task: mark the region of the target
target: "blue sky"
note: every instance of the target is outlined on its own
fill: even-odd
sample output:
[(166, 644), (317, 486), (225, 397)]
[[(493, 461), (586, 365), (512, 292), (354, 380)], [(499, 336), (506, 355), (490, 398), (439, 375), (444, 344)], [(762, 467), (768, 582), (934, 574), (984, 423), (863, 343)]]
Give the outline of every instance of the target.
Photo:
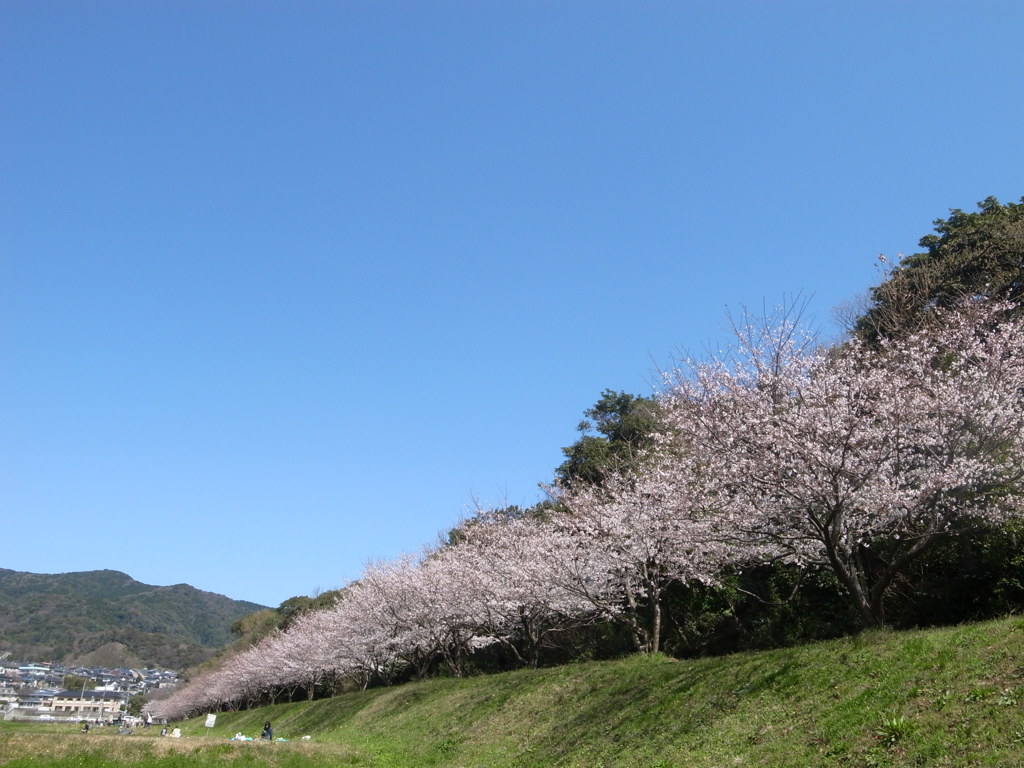
[(0, 6), (0, 514), (1, 567), (45, 573), (111, 568), (153, 585), (180, 583), (268, 605), (343, 585), (372, 558), (390, 558), (433, 542), (477, 501), (488, 504), (537, 502), (582, 414), (608, 388), (647, 395), (674, 354), (727, 339), (726, 314), (803, 292), (824, 335), (835, 334), (830, 311), (878, 281), (877, 254), (914, 251), (935, 220), (993, 194), (1005, 203), (1024, 196), (1023, 5), (1018, 2), (613, 2), (157, 0), (153, 2), (6, 0)]

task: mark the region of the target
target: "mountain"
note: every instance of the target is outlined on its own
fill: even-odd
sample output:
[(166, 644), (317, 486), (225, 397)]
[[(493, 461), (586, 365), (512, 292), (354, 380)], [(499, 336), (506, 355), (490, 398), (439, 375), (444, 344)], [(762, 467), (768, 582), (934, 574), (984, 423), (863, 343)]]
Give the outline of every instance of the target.
[(156, 586), (142, 584), (123, 572), (108, 570), (54, 574), (38, 574), (0, 569), (0, 655), (7, 654), (12, 658), (110, 666), (151, 666), (180, 670), (207, 659), (233, 639), (231, 627), (238, 619), (266, 607), (199, 590), (187, 584)]

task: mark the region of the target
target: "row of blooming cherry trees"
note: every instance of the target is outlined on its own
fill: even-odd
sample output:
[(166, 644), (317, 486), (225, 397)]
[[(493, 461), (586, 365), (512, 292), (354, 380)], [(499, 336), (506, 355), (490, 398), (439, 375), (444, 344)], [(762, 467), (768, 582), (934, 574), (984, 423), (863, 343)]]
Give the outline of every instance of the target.
[(555, 489), (558, 503), (533, 516), (482, 512), (464, 524), (453, 542), (421, 555), (370, 565), (331, 608), (310, 612), (153, 706), (168, 717), (352, 687), (386, 683), (442, 667), (462, 675), (472, 653), (497, 645), (522, 664), (536, 664), (540, 650), (552, 636), (587, 623), (612, 622), (626, 630), (640, 652), (658, 652), (663, 631), (662, 598), (673, 584), (715, 584), (725, 571), (776, 561), (832, 570), (865, 626), (883, 624), (886, 593), (906, 567), (945, 535), (980, 523), (999, 524), (1021, 514), (1024, 458), (1024, 323), (995, 302), (975, 302), (945, 315), (925, 332), (871, 346), (854, 341), (833, 349), (815, 349), (791, 322), (740, 325), (735, 350), (714, 360), (683, 365), (669, 376), (662, 398), (665, 425), (639, 469), (610, 476), (602, 484)]

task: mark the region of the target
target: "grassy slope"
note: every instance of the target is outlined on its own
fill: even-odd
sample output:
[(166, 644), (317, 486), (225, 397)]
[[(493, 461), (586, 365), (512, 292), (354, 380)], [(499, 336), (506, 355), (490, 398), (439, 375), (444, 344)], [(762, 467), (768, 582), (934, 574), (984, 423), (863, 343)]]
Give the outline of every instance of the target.
[[(636, 657), (622, 660), (459, 680), (439, 680), (353, 694), (311, 703), (283, 704), (247, 712), (221, 714), (207, 741), (216, 747), (236, 731), (256, 736), (265, 718), (274, 721), (275, 735), (294, 740), (307, 733), (313, 738), (307, 745), (248, 745), (254, 755), (282, 747), (277, 759), (317, 761), (315, 749), (331, 750), (331, 765), (511, 767), (544, 766), (685, 766), (692, 768), (716, 766), (1024, 766), (1024, 619), (1011, 619), (922, 632), (880, 632), (804, 647), (691, 661)], [(206, 732), (201, 719), (184, 724), (183, 731), (193, 746)]]

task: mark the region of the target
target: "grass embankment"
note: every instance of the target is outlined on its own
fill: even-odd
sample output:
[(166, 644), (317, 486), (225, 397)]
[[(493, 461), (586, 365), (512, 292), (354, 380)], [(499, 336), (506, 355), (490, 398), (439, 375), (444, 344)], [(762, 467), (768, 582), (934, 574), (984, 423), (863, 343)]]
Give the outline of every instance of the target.
[[(0, 765), (11, 768), (26, 766), (107, 768), (126, 763), (161, 768), (222, 764), (295, 768), (319, 765), (419, 768), (426, 766), (510, 768), (629, 766), (643, 767), (802, 766), (1024, 766), (1024, 619), (1010, 618), (973, 625), (905, 633), (872, 632), (836, 641), (795, 648), (690, 661), (640, 657), (460, 680), (445, 679), (345, 695), (319, 702), (282, 704), (245, 712), (218, 714), (216, 726), (208, 733), (201, 718), (181, 724), (184, 739), (160, 739), (155, 728), (124, 737), (97, 732), (83, 736), (69, 726), (0, 726)], [(255, 737), (267, 718), (287, 743), (228, 742), (236, 731)]]

